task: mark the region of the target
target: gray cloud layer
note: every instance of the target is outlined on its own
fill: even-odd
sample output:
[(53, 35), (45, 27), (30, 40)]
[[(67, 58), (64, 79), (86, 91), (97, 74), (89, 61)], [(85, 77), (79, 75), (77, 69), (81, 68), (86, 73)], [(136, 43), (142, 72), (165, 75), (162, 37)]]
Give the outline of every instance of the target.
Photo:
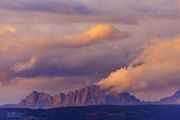
[[(107, 55), (102, 52), (96, 53), (97, 50), (93, 47), (99, 44), (104, 42), (114, 41), (118, 41), (126, 38), (130, 36), (126, 32), (122, 32), (118, 29), (111, 25), (105, 24), (99, 24), (94, 26), (88, 30), (82, 33), (73, 35), (65, 35), (64, 37), (60, 36), (54, 37), (38, 37), (32, 38), (34, 37), (21, 38), (21, 40), (1, 40), (0, 56), (2, 54), (2, 62), (7, 62), (0, 69), (6, 68), (8, 72), (4, 75), (1, 75), (1, 80), (5, 79), (6, 82), (6, 75), (8, 79), (16, 77), (32, 77), (30, 78), (41, 76), (53, 77), (54, 76), (83, 76), (92, 75), (96, 74), (99, 69), (104, 69), (101, 75), (107, 74), (110, 70), (114, 68), (114, 66), (109, 68), (108, 65), (103, 65), (107, 62), (101, 62), (101, 64), (95, 67), (94, 65), (90, 67), (91, 64), (99, 64), (100, 60), (96, 59), (101, 59)], [(86, 50), (90, 50), (91, 51), (87, 54)], [(10, 60), (8, 64), (6, 58)], [(99, 53), (100, 57), (96, 57)], [(75, 63), (74, 60), (78, 60)]]
[[(66, 1), (62, 0), (61, 1), (57, 0), (44, 0), (43, 2), (38, 0), (34, 1), (20, 0), (2, 0), (0, 7), (0, 15), (4, 15), (4, 18), (0, 20), (1, 23), (34, 23), (38, 24), (47, 23), (66, 23), (89, 22), (102, 22), (117, 23), (136, 24), (143, 19), (147, 19), (151, 17), (160, 18), (179, 19), (180, 15), (180, 10), (178, 0), (145, 0), (147, 1), (141, 0), (137, 1), (131, 0), (120, 0), (122, 1), (116, 0), (100, 0), (96, 1), (94, 0), (85, 2), (81, 1), (71, 0)], [(6, 19), (9, 17), (13, 19)], [(35, 17), (29, 17), (33, 15)]]
[(22, 0), (15, 1), (13, 0), (2, 0), (0, 6), (0, 8), (9, 10), (22, 11), (30, 12), (34, 11), (41, 12), (53, 12), (61, 14), (91, 14), (91, 12), (88, 8), (88, 7), (78, 2), (78, 3), (67, 1), (48, 0), (38, 1), (30, 0), (32, 1)]

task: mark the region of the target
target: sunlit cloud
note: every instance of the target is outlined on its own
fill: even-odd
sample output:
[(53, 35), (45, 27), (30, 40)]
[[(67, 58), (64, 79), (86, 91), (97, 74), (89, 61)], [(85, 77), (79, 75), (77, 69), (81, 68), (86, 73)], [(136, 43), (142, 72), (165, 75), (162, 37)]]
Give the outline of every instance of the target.
[(30, 69), (31, 68), (35, 65), (37, 61), (35, 57), (33, 57), (27, 61), (23, 63), (19, 63), (15, 65), (12, 67), (13, 71), (18, 72), (19, 72)]
[(16, 32), (16, 28), (14, 26), (8, 25), (1, 25), (0, 28), (0, 37), (7, 35), (11, 33), (12, 33)]
[[(170, 39), (166, 40), (156, 40), (145, 46), (144, 50), (136, 59), (131, 62), (127, 68), (120, 68), (120, 69), (116, 71), (111, 73), (109, 76), (98, 83), (100, 86), (113, 88), (111, 89), (118, 91), (141, 92), (146, 90), (149, 91), (166, 89), (167, 90), (171, 89), (171, 87), (177, 88), (177, 90), (180, 83), (179, 80), (180, 79), (179, 75), (180, 67), (179, 69), (180, 61), (180, 37)], [(156, 99), (162, 97), (160, 94)], [(151, 99), (153, 99), (153, 96), (151, 96)], [(156, 92), (153, 93), (156, 94)]]
[(129, 34), (124, 32), (122, 32), (113, 26), (111, 25), (103, 24), (99, 24), (91, 28), (87, 31), (81, 34), (77, 35), (68, 36), (63, 39), (65, 39), (62, 43), (62, 47), (63, 45), (68, 47), (69, 45), (70, 47), (77, 46), (87, 46), (98, 43), (103, 41), (114, 40), (118, 40), (122, 39), (126, 37), (129, 37)]

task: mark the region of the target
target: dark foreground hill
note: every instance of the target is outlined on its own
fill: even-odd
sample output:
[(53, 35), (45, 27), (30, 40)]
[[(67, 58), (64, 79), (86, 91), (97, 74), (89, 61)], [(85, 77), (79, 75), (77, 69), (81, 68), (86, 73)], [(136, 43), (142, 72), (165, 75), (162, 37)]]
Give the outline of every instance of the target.
[(180, 106), (174, 105), (140, 105), (138, 106), (96, 106), (76, 107), (59, 108), (51, 109), (45, 109), (47, 110), (39, 109), (34, 110), (32, 109), (9, 109), (11, 108), (0, 109), (0, 120), (180, 120)]

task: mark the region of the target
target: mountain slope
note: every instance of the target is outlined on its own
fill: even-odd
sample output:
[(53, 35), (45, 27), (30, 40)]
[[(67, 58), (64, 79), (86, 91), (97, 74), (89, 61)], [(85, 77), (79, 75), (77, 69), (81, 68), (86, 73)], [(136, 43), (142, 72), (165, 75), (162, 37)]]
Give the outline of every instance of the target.
[(53, 104), (53, 97), (43, 92), (40, 93), (36, 91), (34, 91), (24, 99), (17, 105), (18, 107), (31, 108), (51, 108)]
[(79, 90), (68, 92), (67, 94), (61, 93), (54, 96), (51, 96), (45, 93), (40, 93), (36, 91), (34, 91), (24, 99), (18, 104), (18, 107), (25, 108), (47, 108), (60, 107), (75, 106), (79, 106), (98, 105), (131, 105), (140, 104), (141, 102), (140, 100), (126, 92), (124, 93), (119, 93), (110, 91), (112, 90), (106, 89), (101, 89), (97, 86), (88, 86)]
[(160, 100), (160, 104), (180, 104), (180, 90), (178, 90), (174, 95), (164, 98)]

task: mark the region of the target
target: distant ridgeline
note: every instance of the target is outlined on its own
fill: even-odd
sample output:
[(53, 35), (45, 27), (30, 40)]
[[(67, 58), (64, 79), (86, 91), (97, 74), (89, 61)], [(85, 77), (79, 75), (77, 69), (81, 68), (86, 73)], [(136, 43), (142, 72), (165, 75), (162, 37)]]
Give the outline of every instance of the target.
[(82, 106), (101, 105), (133, 105), (152, 104), (180, 104), (180, 91), (178, 91), (173, 95), (169, 97), (159, 100), (161, 101), (151, 102), (145, 102), (138, 99), (134, 96), (126, 92), (123, 93), (113, 92), (109, 89), (101, 89), (100, 87), (93, 85), (95, 86), (89, 86), (82, 88), (82, 89), (67, 93), (68, 94), (60, 93), (54, 96), (52, 96), (48, 94), (47, 93), (34, 91), (24, 99), (20, 101), (17, 105), (4, 105), (0, 107), (9, 108), (31, 108), (35, 109), (42, 108), (44, 109), (49, 108), (63, 107), (74, 106)]

